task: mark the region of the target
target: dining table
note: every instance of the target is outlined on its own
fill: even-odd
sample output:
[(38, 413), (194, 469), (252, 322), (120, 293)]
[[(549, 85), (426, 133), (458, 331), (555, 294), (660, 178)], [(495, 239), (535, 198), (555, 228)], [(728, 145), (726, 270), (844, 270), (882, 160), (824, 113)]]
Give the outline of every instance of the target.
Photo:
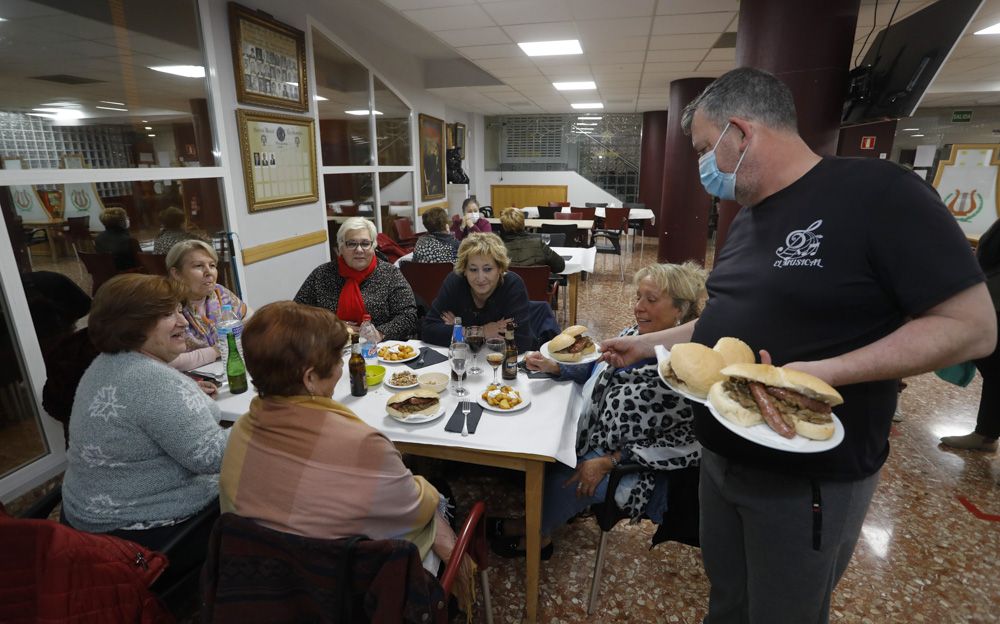
[[(629, 212), (629, 221), (639, 221), (648, 220), (655, 225), (655, 214), (651, 209), (641, 208), (631, 208)], [(525, 219), (537, 219), (539, 215), (538, 206), (527, 206), (519, 209), (525, 214)], [(597, 207), (595, 210), (595, 216), (599, 218), (605, 218), (606, 215), (604, 207)], [(559, 212), (568, 213), (572, 212), (571, 207), (562, 207)]]
[[(516, 470), (524, 473), (524, 485), (526, 534), (525, 621), (537, 622), (540, 567), (540, 539), (545, 464), (556, 462), (575, 468), (577, 423), (582, 401), (581, 394), (573, 382), (545, 378), (531, 379), (519, 369), (517, 379), (502, 382), (513, 387), (526, 397), (524, 408), (508, 412), (485, 409), (474, 432), (467, 436), (445, 430), (445, 426), (460, 407), (460, 400), (449, 387), (440, 396), (444, 415), (431, 421), (415, 424), (398, 421), (387, 414), (386, 403), (398, 391), (381, 384), (369, 388), (366, 395), (357, 397), (351, 395), (348, 375), (344, 374), (334, 388), (333, 398), (350, 409), (366, 423), (386, 436), (400, 452), (418, 456)], [(255, 394), (252, 390), (233, 396), (224, 382), (216, 396), (223, 423), (236, 421), (246, 413)], [(494, 375), (480, 352), (482, 374), (467, 376), (463, 386), (470, 391), (465, 398), (477, 403)], [(446, 360), (414, 370), (417, 375), (429, 372), (450, 373), (450, 363)], [(389, 362), (379, 360), (386, 368), (385, 380), (390, 380), (393, 373), (408, 368), (408, 362)], [(409, 343), (421, 354), (424, 347), (446, 355), (448, 350), (412, 339)]]
[[(570, 220), (548, 219), (524, 219), (524, 228), (535, 229), (539, 228), (543, 225), (555, 225), (560, 226), (571, 225), (575, 225), (578, 230), (593, 230), (595, 221), (593, 220)], [(500, 225), (502, 221), (498, 218), (490, 218), (486, 220), (493, 225)]]
[(51, 218), (46, 220), (40, 220), (22, 221), (23, 227), (41, 229), (45, 230), (48, 243), (50, 256), (53, 261), (57, 261), (59, 256), (57, 239), (62, 239), (65, 246), (65, 238), (61, 235), (68, 222), (63, 218)]

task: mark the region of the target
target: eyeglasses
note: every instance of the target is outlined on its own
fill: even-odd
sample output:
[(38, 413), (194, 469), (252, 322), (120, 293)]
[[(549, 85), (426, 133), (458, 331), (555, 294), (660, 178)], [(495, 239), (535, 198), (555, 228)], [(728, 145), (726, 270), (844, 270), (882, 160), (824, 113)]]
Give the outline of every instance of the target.
[(343, 242), (345, 246), (351, 249), (357, 249), (359, 248), (367, 250), (372, 246), (372, 240), (350, 240)]

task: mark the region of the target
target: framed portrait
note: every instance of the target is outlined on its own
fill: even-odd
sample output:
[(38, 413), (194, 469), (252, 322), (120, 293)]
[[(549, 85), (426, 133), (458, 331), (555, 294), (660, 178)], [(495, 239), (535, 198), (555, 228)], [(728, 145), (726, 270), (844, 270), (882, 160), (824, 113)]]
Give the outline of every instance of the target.
[(425, 201), (445, 198), (445, 124), (443, 120), (420, 113), (419, 120), (420, 171), (421, 175), (421, 199)]
[(237, 113), (242, 163), (249, 212), (253, 212), (292, 205), (314, 202), (319, 199), (315, 156), (314, 121), (310, 118), (252, 111), (239, 109)]
[(234, 2), (229, 2), (230, 32), (237, 97), (240, 103), (267, 106), (301, 112), (307, 111), (309, 102), (308, 75), (306, 69), (304, 32), (275, 20), (268, 14), (245, 7)]

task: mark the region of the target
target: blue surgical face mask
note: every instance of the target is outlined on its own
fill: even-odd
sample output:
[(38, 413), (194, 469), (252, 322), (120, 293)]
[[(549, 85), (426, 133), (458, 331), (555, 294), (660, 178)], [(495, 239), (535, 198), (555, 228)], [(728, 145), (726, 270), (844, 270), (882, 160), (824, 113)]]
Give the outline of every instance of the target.
[(716, 159), (716, 149), (731, 124), (727, 124), (713, 148), (699, 158), (699, 171), (701, 183), (709, 194), (724, 200), (736, 200), (736, 174), (745, 155), (747, 150), (743, 151), (735, 168), (732, 173), (726, 173), (719, 170)]

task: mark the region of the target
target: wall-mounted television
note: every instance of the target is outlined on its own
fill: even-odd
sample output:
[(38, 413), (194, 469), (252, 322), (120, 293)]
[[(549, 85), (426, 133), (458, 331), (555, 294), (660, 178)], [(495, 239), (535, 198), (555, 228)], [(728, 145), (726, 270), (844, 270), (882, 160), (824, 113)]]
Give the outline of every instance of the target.
[[(848, 124), (910, 116), (918, 106), (924, 95), (965, 30), (985, 0), (939, 0), (880, 31), (871, 44), (861, 64), (851, 72), (847, 98), (844, 104), (842, 122)], [(891, 0), (886, 5), (894, 6)]]

